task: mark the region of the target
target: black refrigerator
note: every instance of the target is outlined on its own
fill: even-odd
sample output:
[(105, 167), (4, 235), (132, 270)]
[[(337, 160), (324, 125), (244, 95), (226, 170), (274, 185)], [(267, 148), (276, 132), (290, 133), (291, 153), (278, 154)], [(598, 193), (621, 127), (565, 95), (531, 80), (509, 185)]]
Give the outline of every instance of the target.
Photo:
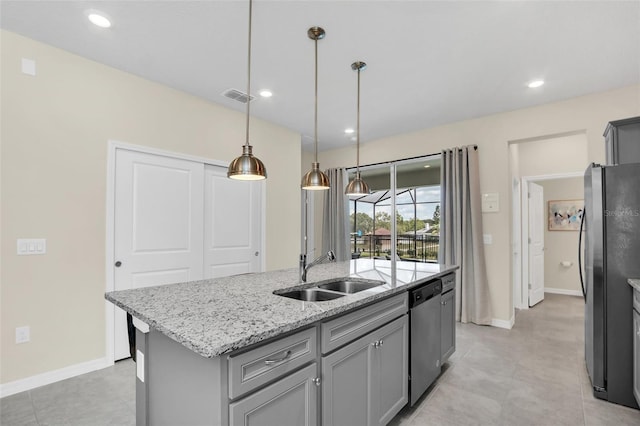
[(627, 278), (640, 277), (640, 164), (628, 164), (605, 166), (593, 164), (586, 169), (584, 181), (585, 185), (584, 244), (585, 271), (582, 290), (585, 294), (585, 355), (587, 368), (595, 397), (638, 409), (633, 393), (633, 316), (632, 289), (627, 283)]

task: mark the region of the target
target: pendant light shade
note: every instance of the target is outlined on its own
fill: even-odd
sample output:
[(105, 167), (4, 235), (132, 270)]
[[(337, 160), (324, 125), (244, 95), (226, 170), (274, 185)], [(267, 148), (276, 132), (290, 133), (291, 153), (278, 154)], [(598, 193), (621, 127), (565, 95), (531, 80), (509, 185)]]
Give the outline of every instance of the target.
[(238, 180), (261, 180), (266, 178), (266, 170), (264, 165), (261, 160), (252, 155), (252, 145), (243, 145), (243, 151), (242, 155), (234, 159), (229, 165), (227, 175), (230, 178)]
[(351, 181), (349, 183), (346, 187), (345, 192), (346, 195), (366, 195), (370, 194), (370, 189), (368, 185), (365, 181), (361, 179), (359, 170), (358, 172), (357, 170), (355, 178)]
[(307, 34), (309, 38), (315, 41), (315, 103), (314, 122), (315, 160), (312, 164), (312, 169), (304, 175), (301, 184), (301, 188), (307, 190), (326, 190), (330, 188), (329, 178), (320, 169), (318, 161), (318, 150), (317, 123), (318, 109), (317, 105), (318, 97), (318, 57), (317, 42), (325, 37), (325, 30), (319, 27), (313, 27), (308, 30)]
[(246, 122), (245, 143), (243, 147), (242, 155), (234, 159), (230, 164), (228, 168), (227, 176), (232, 179), (239, 180), (261, 180), (267, 177), (266, 169), (261, 160), (253, 156), (252, 151), (252, 147), (249, 142), (250, 118), (251, 86), (251, 41), (252, 19), (252, 0), (249, 0), (249, 7), (248, 44), (247, 71), (247, 85)]
[(357, 128), (356, 132), (357, 148), (357, 169), (355, 178), (345, 187), (345, 195), (367, 195), (370, 193), (370, 189), (366, 182), (362, 180), (359, 168), (359, 156), (360, 134), (360, 72), (367, 67), (366, 63), (359, 61), (352, 63), (351, 68), (357, 72)]
[(303, 178), (301, 185), (302, 189), (309, 190), (322, 190), (329, 189), (330, 185), (328, 177), (319, 168), (319, 163), (313, 161), (312, 166), (312, 170), (306, 173)]

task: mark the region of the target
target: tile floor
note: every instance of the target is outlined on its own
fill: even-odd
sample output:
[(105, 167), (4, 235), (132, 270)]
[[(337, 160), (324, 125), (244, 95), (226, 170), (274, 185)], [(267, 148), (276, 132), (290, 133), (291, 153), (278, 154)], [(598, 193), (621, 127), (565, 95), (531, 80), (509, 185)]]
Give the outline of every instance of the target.
[[(479, 425), (539, 425), (543, 426), (606, 425), (640, 425), (640, 411), (597, 400), (592, 396), (584, 364), (583, 343), (583, 302), (581, 298), (546, 294), (544, 302), (530, 310), (518, 312), (515, 328), (509, 330), (465, 324), (457, 325), (457, 349), (438, 381), (413, 409), (406, 408), (391, 422), (392, 426)], [(33, 425), (74, 425), (87, 426), (135, 424), (135, 365), (130, 361), (123, 361), (110, 368), (0, 399), (0, 424), (4, 426)]]

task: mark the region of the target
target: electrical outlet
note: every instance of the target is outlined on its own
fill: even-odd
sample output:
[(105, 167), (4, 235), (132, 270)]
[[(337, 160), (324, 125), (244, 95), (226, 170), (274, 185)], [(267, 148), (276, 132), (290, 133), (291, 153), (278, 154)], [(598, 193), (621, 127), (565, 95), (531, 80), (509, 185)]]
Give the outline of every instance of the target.
[(15, 331), (15, 339), (17, 344), (26, 343), (30, 341), (30, 327), (28, 326), (24, 326), (22, 327), (17, 327)]

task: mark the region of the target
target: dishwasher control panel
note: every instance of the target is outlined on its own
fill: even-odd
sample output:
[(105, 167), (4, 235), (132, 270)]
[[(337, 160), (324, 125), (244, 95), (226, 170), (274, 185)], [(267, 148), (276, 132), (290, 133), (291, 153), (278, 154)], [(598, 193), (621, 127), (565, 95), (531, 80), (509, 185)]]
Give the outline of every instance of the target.
[(442, 283), (439, 278), (411, 291), (410, 294), (410, 307), (416, 306), (430, 299), (434, 296), (442, 292)]

